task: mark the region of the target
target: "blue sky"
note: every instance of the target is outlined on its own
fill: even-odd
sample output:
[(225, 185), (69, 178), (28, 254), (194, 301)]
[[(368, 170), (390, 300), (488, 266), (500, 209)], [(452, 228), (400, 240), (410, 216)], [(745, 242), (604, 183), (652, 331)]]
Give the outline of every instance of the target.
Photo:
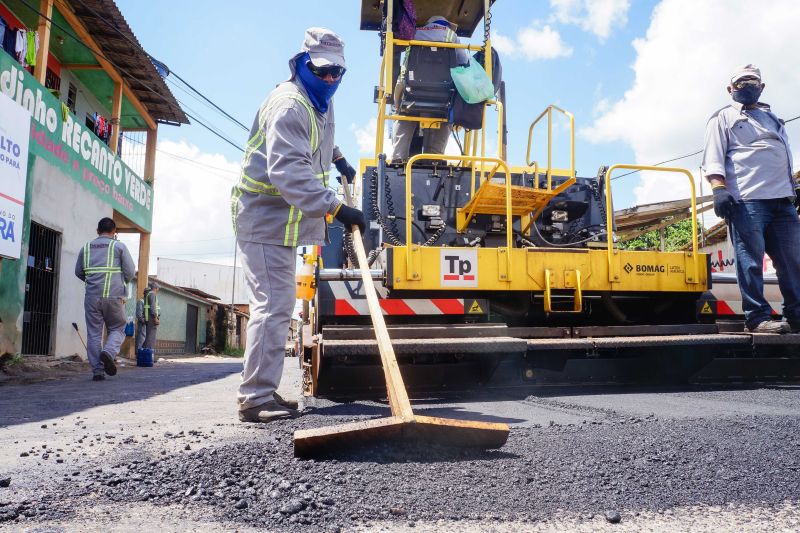
[[(761, 64), (768, 87), (764, 96), (785, 119), (800, 113), (800, 104), (794, 103), (800, 74), (780, 58), (779, 50), (796, 49), (790, 20), (800, 20), (799, 2), (774, 0), (753, 11), (750, 2), (736, 0), (499, 0), (493, 9), (492, 29), (501, 52), (507, 89), (510, 164), (523, 164), (528, 125), (551, 102), (574, 113), (579, 132), (576, 138), (577, 169), (580, 176), (594, 176), (600, 164), (657, 162), (702, 148), (704, 123), (712, 112), (728, 103), (724, 88), (732, 68), (749, 61)], [(360, 152), (356, 131), (367, 131), (376, 111), (372, 96), (379, 65), (377, 33), (359, 31), (359, 2), (355, 0), (238, 1), (225, 4), (203, 0), (162, 2), (134, 0), (116, 1), (144, 48), (249, 127), (260, 103), (273, 87), (288, 76), (287, 60), (299, 49), (306, 26), (330, 26), (345, 39), (348, 71), (336, 96), (337, 142), (351, 162), (369, 154)], [(159, 155), (153, 253), (179, 257), (227, 261), (233, 250), (225, 192), (231, 185), (242, 154), (197, 125), (159, 128), (160, 148), (215, 168), (210, 169)], [(685, 181), (665, 180), (662, 176), (634, 175), (615, 182), (615, 207), (688, 196)], [(194, 211), (176, 209), (174, 203), (163, 199), (188, 191), (211, 221), (196, 230), (206, 239), (176, 247)], [(174, 87), (174, 95), (241, 145), (248, 134)], [(743, 40), (714, 28), (748, 26), (750, 38)], [(800, 147), (800, 120), (788, 130)], [(699, 163), (699, 156), (678, 162), (695, 171)], [(566, 154), (566, 147), (560, 143), (556, 153)], [(564, 128), (555, 128), (563, 140)], [(478, 30), (472, 42), (482, 39)], [(564, 156), (555, 164), (567, 164)]]

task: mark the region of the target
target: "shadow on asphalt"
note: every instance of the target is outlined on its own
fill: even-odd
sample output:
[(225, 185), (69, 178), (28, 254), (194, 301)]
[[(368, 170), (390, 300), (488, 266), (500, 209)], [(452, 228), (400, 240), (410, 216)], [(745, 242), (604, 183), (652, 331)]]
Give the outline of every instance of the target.
[(242, 360), (196, 363), (188, 362), (169, 362), (157, 363), (153, 368), (121, 367), (117, 375), (100, 382), (93, 382), (89, 374), (67, 378), (24, 385), (10, 385), (0, 387), (0, 427), (21, 424), (62, 417), (93, 407), (119, 404), (151, 398), (178, 389), (225, 378), (242, 370)]

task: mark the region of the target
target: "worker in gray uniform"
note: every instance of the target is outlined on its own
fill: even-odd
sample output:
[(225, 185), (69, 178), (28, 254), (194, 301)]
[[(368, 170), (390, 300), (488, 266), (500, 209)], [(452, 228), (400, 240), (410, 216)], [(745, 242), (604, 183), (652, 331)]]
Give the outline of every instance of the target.
[(328, 174), (332, 163), (349, 181), (355, 173), (334, 144), (334, 114), (332, 98), (345, 72), (344, 43), (333, 31), (323, 28), (309, 28), (300, 52), (289, 60), (291, 77), (271, 92), (258, 111), (246, 147), (240, 179), (232, 193), (232, 215), (250, 298), (250, 314), (241, 384), (238, 393), (239, 420), (245, 422), (262, 422), (298, 415), (296, 401), (284, 399), (276, 393), (282, 374), (289, 323), (295, 304), (296, 247), (322, 245), (326, 242), (326, 215), (333, 215), (349, 229), (355, 223), (364, 231), (366, 222), (362, 212), (342, 204), (328, 184)]
[[(105, 379), (105, 374), (113, 376), (117, 373), (115, 361), (125, 336), (125, 327), (127, 322), (124, 305), (127, 294), (127, 283), (131, 281), (135, 274), (135, 267), (129, 252), (124, 244), (115, 240), (116, 225), (112, 219), (105, 217), (98, 222), (97, 232), (98, 237), (85, 245), (78, 254), (75, 269), (76, 276), (86, 283), (84, 304), (87, 339), (87, 354), (93, 373), (93, 380), (98, 381)], [(104, 325), (107, 330), (106, 342), (102, 342)]]
[[(441, 16), (432, 16), (424, 26), (416, 28), (414, 40), (453, 43), (460, 43), (456, 34), (457, 26)], [(408, 159), (411, 144), (419, 122), (399, 120), (395, 124), (394, 128), (392, 162), (402, 161)], [(451, 131), (449, 123), (445, 121), (436, 128), (423, 128), (423, 153), (444, 154)], [(407, 73), (406, 63), (409, 55), (407, 50), (403, 65), (394, 90), (394, 101), (395, 109), (399, 110)], [(461, 65), (469, 65), (469, 56), (466, 49), (455, 49), (456, 61)]]
[(160, 324), (160, 308), (158, 300), (158, 292), (159, 288), (156, 282), (151, 281), (148, 285), (144, 300), (144, 315), (146, 327), (146, 333), (143, 347), (155, 351), (157, 336), (157, 331)]
[(137, 330), (136, 331), (135, 344), (137, 352), (142, 348), (145, 340), (146, 332), (146, 324), (144, 308), (145, 299), (147, 296), (150, 288), (146, 288), (144, 292), (144, 297), (137, 300), (136, 307)]

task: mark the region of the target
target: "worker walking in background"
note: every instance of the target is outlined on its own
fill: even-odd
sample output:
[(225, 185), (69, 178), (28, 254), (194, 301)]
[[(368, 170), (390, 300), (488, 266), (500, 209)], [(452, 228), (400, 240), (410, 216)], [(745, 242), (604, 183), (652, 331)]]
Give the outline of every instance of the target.
[(349, 181), (355, 173), (334, 144), (335, 124), (332, 98), (345, 72), (344, 44), (337, 34), (326, 28), (309, 28), (300, 52), (289, 60), (291, 77), (273, 90), (261, 106), (254, 121), (244, 158), (240, 180), (232, 195), (232, 212), (242, 264), (250, 295), (250, 314), (241, 384), (238, 393), (239, 419), (245, 422), (262, 422), (298, 415), (296, 401), (286, 400), (276, 393), (282, 375), (287, 334), (295, 302), (296, 247), (322, 245), (326, 242), (326, 215), (333, 215), (348, 228), (355, 223), (364, 231), (366, 221), (362, 212), (342, 204), (328, 185), (328, 174), (332, 162)]
[[(75, 269), (75, 275), (85, 283), (85, 318), (87, 334), (87, 355), (92, 369), (94, 382), (104, 380), (106, 374), (113, 376), (117, 372), (115, 361), (125, 336), (125, 327), (127, 322), (124, 305), (127, 294), (126, 285), (135, 277), (135, 267), (129, 252), (124, 244), (115, 240), (116, 225), (112, 219), (105, 217), (98, 222), (97, 231), (98, 237), (85, 245), (78, 254)], [(107, 337), (104, 346), (102, 342), (104, 325), (107, 330)]]
[[(460, 43), (455, 31), (458, 27), (441, 16), (432, 16), (425, 26), (417, 28), (414, 36), (415, 40), (455, 43)], [(408, 159), (412, 141), (417, 129), (418, 122), (405, 120), (395, 122), (392, 156), (392, 162)], [(448, 122), (440, 123), (439, 128), (423, 128), (423, 153), (444, 154), (451, 131)], [(405, 55), (403, 66), (394, 90), (394, 109), (399, 110), (407, 73), (406, 67), (409, 51)], [(464, 65), (469, 64), (469, 56), (466, 49), (455, 49), (457, 64)]]
[(144, 314), (146, 330), (145, 340), (142, 347), (150, 349), (155, 353), (158, 327), (160, 323), (160, 308), (158, 300), (158, 292), (159, 288), (156, 282), (151, 281), (146, 290), (144, 298)]
[[(749, 331), (759, 333), (773, 333), (800, 332), (800, 219), (796, 210), (800, 204), (800, 183), (792, 174), (792, 156), (784, 123), (759, 98), (765, 86), (759, 68), (749, 64), (737, 69), (726, 88), (734, 102), (716, 112), (707, 123), (702, 169), (712, 186), (715, 214), (727, 221), (729, 234), (734, 248), (738, 283), (741, 293), (746, 326)], [(783, 300), (783, 315), (787, 321), (771, 321), (772, 309), (764, 296), (763, 263), (765, 252), (773, 260)]]
[(149, 288), (145, 288), (144, 297), (137, 300), (135, 313), (137, 322), (135, 342), (136, 351), (140, 350), (143, 346), (146, 334), (146, 322), (144, 308), (144, 303), (149, 291)]

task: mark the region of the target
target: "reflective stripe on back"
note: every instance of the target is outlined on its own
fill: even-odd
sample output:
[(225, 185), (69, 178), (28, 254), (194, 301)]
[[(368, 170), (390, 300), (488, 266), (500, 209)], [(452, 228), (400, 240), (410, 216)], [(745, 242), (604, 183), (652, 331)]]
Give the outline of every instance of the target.
[(263, 110), (259, 114), (259, 126), (257, 132), (248, 140), (240, 177), (240, 181), (237, 186), (240, 190), (256, 194), (266, 194), (272, 196), (280, 196), (280, 192), (274, 185), (261, 182), (246, 175), (243, 171), (248, 165), (253, 153), (261, 147), (265, 141), (264, 129), (269, 112), (283, 99), (291, 99), (300, 103), (306, 110), (309, 116), (311, 134), (310, 139), (310, 147), (312, 156), (316, 153), (320, 145), (315, 110), (303, 95), (299, 93), (281, 93), (274, 96)]

